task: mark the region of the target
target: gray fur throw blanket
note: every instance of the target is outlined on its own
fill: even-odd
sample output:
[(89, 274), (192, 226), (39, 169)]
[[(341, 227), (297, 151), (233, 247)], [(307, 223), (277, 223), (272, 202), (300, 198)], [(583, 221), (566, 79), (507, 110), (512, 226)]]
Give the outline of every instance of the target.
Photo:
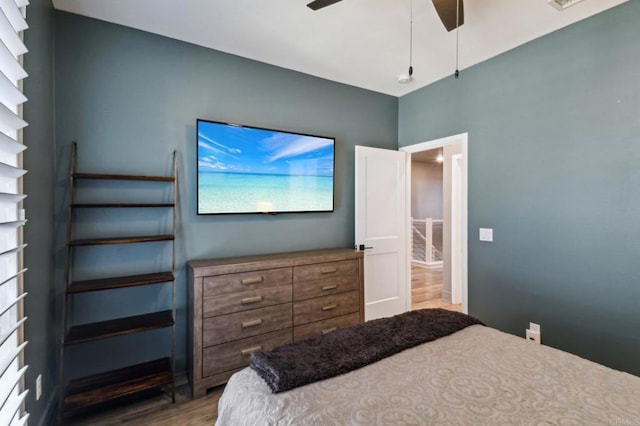
[(299, 341), (264, 352), (251, 353), (251, 366), (266, 382), (274, 394), (349, 372), (380, 360), (409, 348), (452, 334), (469, 326), (484, 323), (468, 315), (441, 309), (424, 309), (404, 313), (391, 317), (374, 320), (337, 330), (326, 335)]

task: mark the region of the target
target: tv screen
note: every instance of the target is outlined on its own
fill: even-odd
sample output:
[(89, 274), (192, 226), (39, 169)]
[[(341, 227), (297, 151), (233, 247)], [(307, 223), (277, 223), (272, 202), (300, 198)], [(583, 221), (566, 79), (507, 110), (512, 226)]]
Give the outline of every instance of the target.
[(197, 214), (328, 212), (333, 211), (334, 195), (334, 152), (335, 140), (330, 138), (197, 119), (197, 163)]

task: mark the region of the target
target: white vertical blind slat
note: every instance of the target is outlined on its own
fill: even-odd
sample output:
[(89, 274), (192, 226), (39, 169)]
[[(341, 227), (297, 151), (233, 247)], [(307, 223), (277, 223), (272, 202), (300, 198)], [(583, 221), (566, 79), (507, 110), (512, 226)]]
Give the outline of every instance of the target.
[(0, 412), (0, 416), (5, 417), (11, 421), (18, 413), (22, 404), (28, 393), (28, 389), (16, 397), (9, 400), (6, 407), (3, 408)]
[(15, 82), (22, 79), (28, 77), (26, 72), (20, 63), (3, 42), (0, 42), (0, 62), (2, 70), (2, 73), (6, 75), (9, 79)]
[[(29, 367), (25, 366), (16, 373), (10, 376), (7, 375), (3, 376), (1, 380), (7, 380), (0, 389), (0, 410), (4, 407), (11, 393), (19, 382), (24, 374)], [(3, 390), (5, 390), (3, 394)]]
[(2, 346), (9, 338), (9, 337), (19, 329), (19, 327), (23, 325), (27, 318), (28, 317), (23, 317), (16, 323), (12, 324), (11, 328), (3, 333), (4, 334), (0, 334), (0, 346)]
[(18, 297), (12, 301), (8, 303), (5, 307), (1, 308), (0, 309), (0, 315), (2, 315), (5, 313), (19, 302), (24, 299), (28, 293), (24, 292), (26, 293), (23, 293)]
[(26, 244), (23, 244), (16, 247), (0, 252), (0, 257), (12, 254), (14, 254), (18, 253), (23, 250), (26, 246)]
[(0, 229), (9, 229), (13, 228), (15, 229), (26, 224), (26, 219), (24, 220), (20, 220), (4, 221), (0, 222)]
[(0, 102), (6, 106), (11, 107), (24, 103), (27, 99), (20, 89), (6, 76), (2, 73), (0, 73)]
[(28, 27), (27, 23), (22, 14), (19, 7), (14, 0), (0, 0), (0, 9), (2, 10), (16, 32), (25, 31)]
[(0, 133), (0, 155), (15, 155), (20, 153), (24, 151), (27, 147), (23, 144), (8, 136), (3, 133)]
[(26, 426), (29, 416), (28, 412), (26, 415), (19, 419), (15, 425), (16, 426)]
[(25, 273), (27, 270), (27, 268), (25, 268), (5, 279), (3, 280), (5, 281), (0, 282), (0, 286), (1, 286), (18, 277)]
[(26, 173), (26, 170), (16, 167), (0, 162), (0, 177), (10, 178), (14, 178), (16, 179), (22, 176)]
[(26, 172), (22, 167), (21, 154), (24, 150), (21, 130), (28, 125), (23, 118), (21, 105), (27, 100), (23, 93), (20, 81), (27, 76), (22, 64), (21, 56), (27, 52), (21, 33), (28, 26), (25, 19), (27, 0), (0, 0), (0, 234), (0, 293), (0, 425), (13, 425), (25, 424), (28, 416), (24, 411), (24, 401), (28, 391), (24, 389), (24, 373), (27, 368), (21, 355), (27, 344), (23, 339), (23, 328), (27, 319), (22, 310), (22, 302), (26, 294), (23, 290), (21, 277), (25, 270), (22, 265), (22, 258), (19, 254), (25, 247), (19, 227), (25, 224), (22, 208), (19, 204), (25, 196), (22, 192), (21, 178)]
[(0, 192), (0, 203), (6, 204), (7, 203), (11, 203), (16, 204), (18, 203), (27, 197), (27, 195), (25, 194), (17, 194)]
[(4, 358), (0, 359), (0, 376), (5, 374), (7, 370), (11, 364), (20, 354), (24, 349), (27, 346), (28, 342), (23, 342), (22, 344), (9, 353), (5, 354)]
[(0, 132), (10, 135), (13, 132), (21, 129), (27, 126), (27, 123), (18, 115), (2, 104), (0, 104)]
[(24, 54), (28, 51), (22, 40), (20, 36), (14, 29), (8, 19), (4, 13), (0, 13), (0, 38), (2, 41), (13, 55), (15, 57), (17, 57)]

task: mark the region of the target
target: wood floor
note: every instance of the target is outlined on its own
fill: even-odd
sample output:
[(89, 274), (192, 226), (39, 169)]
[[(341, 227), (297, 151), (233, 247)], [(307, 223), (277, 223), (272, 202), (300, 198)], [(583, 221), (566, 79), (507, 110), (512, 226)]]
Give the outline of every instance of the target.
[[(186, 383), (177, 388), (176, 403), (172, 404), (170, 398), (166, 395), (162, 395), (84, 416), (65, 421), (64, 425), (81, 426), (111, 426), (122, 425), (135, 426), (212, 426), (217, 418), (218, 401), (222, 393), (224, 386), (211, 389), (207, 395), (203, 398), (192, 400), (190, 396), (190, 391)], [(412, 265), (412, 309), (441, 308), (461, 312), (461, 305), (453, 305), (442, 300), (442, 287), (443, 277), (442, 268), (430, 269)]]
[(461, 312), (462, 308), (462, 304), (452, 304), (442, 300), (443, 276), (442, 267), (438, 268), (427, 268), (415, 265), (412, 265), (411, 271), (412, 299), (412, 310), (428, 308), (441, 308)]
[(191, 398), (188, 385), (184, 384), (177, 388), (175, 405), (171, 401), (170, 396), (164, 394), (142, 400), (138, 402), (125, 404), (119, 407), (105, 410), (81, 417), (76, 417), (63, 423), (64, 425), (81, 426), (113, 426), (117, 425), (140, 426), (213, 426), (217, 418), (218, 401), (222, 393), (224, 386), (211, 389), (205, 397), (193, 400)]

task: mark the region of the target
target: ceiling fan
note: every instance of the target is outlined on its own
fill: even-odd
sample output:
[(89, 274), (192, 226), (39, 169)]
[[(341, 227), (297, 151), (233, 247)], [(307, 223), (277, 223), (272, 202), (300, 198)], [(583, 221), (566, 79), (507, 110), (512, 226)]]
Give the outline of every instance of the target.
[[(439, 16), (447, 31), (451, 31), (464, 24), (463, 1), (461, 0), (432, 0), (435, 8)], [(342, 1), (343, 0), (315, 0), (306, 5), (313, 10), (318, 10)], [(459, 4), (459, 14), (456, 13), (456, 4)], [(459, 26), (455, 24), (459, 22)]]

